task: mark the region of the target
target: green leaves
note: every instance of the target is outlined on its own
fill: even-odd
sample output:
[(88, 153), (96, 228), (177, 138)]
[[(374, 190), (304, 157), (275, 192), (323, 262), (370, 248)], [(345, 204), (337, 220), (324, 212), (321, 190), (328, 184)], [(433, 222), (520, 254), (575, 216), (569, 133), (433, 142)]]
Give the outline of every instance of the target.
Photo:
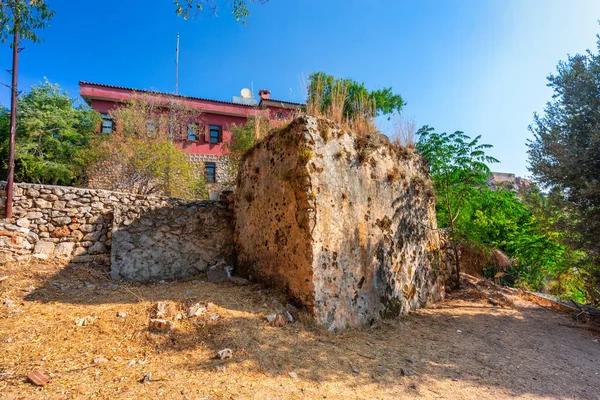
[(458, 212), (466, 197), (460, 194), (471, 190), (477, 185), (482, 185), (486, 180), (490, 172), (488, 165), (499, 161), (488, 155), (483, 150), (492, 146), (479, 143), (481, 135), (473, 139), (459, 131), (450, 134), (444, 133), (436, 133), (433, 127), (424, 126), (417, 133), (419, 139), (416, 145), (416, 149), (427, 161), (430, 167), (430, 171), (438, 196), (453, 200), (451, 214)]
[[(320, 108), (321, 114), (326, 115), (328, 110), (337, 103), (342, 103), (344, 119), (351, 121), (359, 117), (374, 117), (378, 115), (388, 115), (394, 112), (400, 112), (405, 103), (400, 95), (392, 93), (392, 88), (386, 88), (374, 91), (370, 91), (361, 83), (351, 79), (338, 79), (323, 72), (317, 72), (309, 75), (308, 103), (316, 103), (317, 107)], [(337, 99), (338, 96), (344, 97), (341, 100)]]
[(419, 140), (416, 146), (417, 151), (428, 161), (437, 196), (436, 207), (439, 227), (449, 227), (453, 239), (487, 250), (499, 249), (514, 259), (514, 265), (506, 271), (506, 282), (525, 286), (537, 291), (547, 291), (579, 301), (585, 301), (584, 275), (574, 272), (573, 266), (577, 265), (585, 267), (589, 261), (580, 253), (574, 252), (562, 244), (565, 234), (555, 228), (555, 221), (564, 221), (566, 216), (547, 198), (533, 188), (522, 194), (524, 200), (517, 198), (514, 192), (506, 190), (492, 190), (486, 185), (490, 171), (488, 165), (498, 161), (484, 152), (490, 145), (480, 143), (480, 135), (473, 139), (459, 131), (451, 134), (437, 133), (433, 128), (425, 126), (418, 132)]
[(13, 36), (16, 25), (21, 38), (30, 40), (34, 42), (41, 42), (41, 38), (36, 34), (36, 30), (45, 28), (49, 26), (49, 22), (55, 14), (46, 4), (45, 0), (5, 0), (0, 3), (0, 23), (2, 28), (0, 31), (0, 41), (4, 43)]
[[(552, 99), (547, 104), (542, 115), (535, 114), (533, 123), (529, 128), (535, 137), (528, 141), (528, 150), (530, 169), (535, 179), (553, 195), (555, 203), (568, 218), (562, 218), (554, 225), (568, 233), (562, 240), (574, 251), (583, 251), (587, 259), (585, 265), (580, 269), (581, 273), (588, 276), (590, 281), (586, 283), (590, 299), (600, 304), (600, 217), (600, 55), (588, 51), (586, 54), (577, 54), (558, 64), (557, 73), (548, 77), (548, 85), (554, 92)], [(597, 47), (600, 49), (600, 38)]]
[[(21, 97), (18, 104), (17, 117), (16, 151), (15, 156), (17, 180), (29, 182), (67, 185), (76, 183), (82, 179), (84, 166), (80, 157), (82, 151), (88, 146), (101, 117), (96, 112), (75, 103), (59, 86), (47, 81), (41, 84), (33, 86), (30, 92)], [(7, 152), (9, 130), (7, 110), (4, 110), (0, 119), (0, 155)], [(6, 157), (1, 162), (6, 163)], [(7, 168), (5, 164), (1, 168)]]
[[(216, 2), (208, 2), (204, 0), (174, 0), (175, 10), (176, 14), (186, 20), (190, 18), (194, 18), (200, 16), (208, 8), (211, 14), (216, 15), (218, 10), (218, 6)], [(236, 20), (244, 25), (247, 25), (247, 19), (250, 15), (248, 5), (257, 2), (262, 4), (267, 2), (269, 0), (232, 0), (231, 12)], [(211, 5), (208, 7), (204, 7), (207, 3)]]
[[(203, 198), (207, 196), (202, 166), (189, 161), (187, 154), (176, 143), (186, 135), (189, 123), (196, 123), (202, 119), (198, 110), (189, 107), (175, 98), (158, 97), (148, 94), (134, 94), (130, 100), (111, 111), (110, 116), (115, 122), (115, 128), (111, 134), (96, 135), (93, 144), (88, 147), (84, 155), (87, 175), (93, 179), (96, 186), (106, 189), (131, 192), (139, 194), (160, 194), (174, 197), (189, 198)], [(105, 170), (111, 170), (111, 175), (104, 174)]]

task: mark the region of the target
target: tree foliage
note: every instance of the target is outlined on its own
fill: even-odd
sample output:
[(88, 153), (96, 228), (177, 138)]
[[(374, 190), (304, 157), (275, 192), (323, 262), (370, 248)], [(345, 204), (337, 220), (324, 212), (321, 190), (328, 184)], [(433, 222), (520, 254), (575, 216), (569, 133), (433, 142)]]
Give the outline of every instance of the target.
[[(209, 12), (214, 15), (218, 12), (219, 6), (216, 0), (211, 1), (201, 0), (174, 0), (176, 14), (184, 19), (187, 19), (198, 16), (204, 13)], [(247, 26), (247, 19), (250, 15), (248, 5), (255, 3), (263, 4), (269, 1), (267, 0), (231, 0), (231, 12), (235, 19), (237, 21)]]
[(582, 255), (572, 251), (561, 243), (562, 233), (554, 229), (548, 222), (552, 220), (554, 214), (546, 208), (546, 200), (541, 192), (534, 187), (521, 193), (522, 199), (517, 198), (516, 193), (507, 189), (491, 190), (486, 186), (481, 186), (470, 199), (463, 218), (458, 221), (457, 227), (469, 243), (474, 243), (486, 249), (498, 249), (509, 255), (514, 261), (512, 266), (506, 272), (503, 278), (505, 284), (526, 286), (532, 290), (548, 292), (578, 301), (586, 301), (586, 291), (581, 276), (572, 268)]
[(459, 284), (460, 267), (457, 247), (458, 241), (464, 238), (464, 231), (457, 229), (457, 221), (471, 197), (486, 180), (490, 172), (488, 163), (498, 162), (493, 157), (486, 155), (484, 150), (492, 146), (479, 143), (480, 136), (473, 139), (459, 131), (451, 134), (443, 133), (436, 133), (432, 127), (425, 126), (416, 133), (419, 137), (416, 148), (429, 164), (431, 176), (439, 202), (436, 205), (438, 220), (441, 226), (449, 228), (453, 243), (457, 272), (455, 285)]
[(258, 116), (253, 118), (249, 118), (247, 123), (243, 125), (230, 125), (229, 129), (232, 133), (231, 140), (225, 144), (226, 148), (229, 153), (228, 156), (229, 180), (228, 185), (235, 186), (240, 164), (245, 153), (254, 146), (257, 141), (266, 136), (271, 128), (271, 124), (268, 118)]
[(0, 3), (0, 22), (3, 28), (0, 32), (0, 40), (3, 44), (13, 36), (15, 26), (18, 26), (18, 32), (21, 38), (30, 40), (34, 42), (40, 42), (41, 38), (36, 34), (35, 30), (46, 28), (55, 13), (49, 8), (44, 0), (2, 0)]
[(457, 244), (472, 246), (485, 253), (495, 250), (500, 250), (512, 259), (510, 266), (498, 271), (494, 265), (487, 265), (483, 271), (511, 286), (525, 286), (532, 290), (548, 292), (574, 300), (593, 302), (594, 294), (586, 283), (586, 274), (573, 266), (586, 265), (585, 253), (574, 251), (564, 244), (564, 238), (569, 235), (557, 228), (557, 221), (569, 219), (551, 200), (534, 186), (518, 193), (505, 188), (491, 188), (486, 184), (490, 172), (489, 165), (498, 161), (484, 152), (492, 146), (479, 143), (480, 137), (473, 139), (461, 132), (437, 134), (431, 127), (423, 127), (418, 133), (417, 151), (428, 161), (437, 197), (436, 207), (439, 227), (449, 229), (456, 258), (458, 253)]
[[(530, 169), (535, 179), (552, 194), (552, 202), (568, 218), (561, 218), (555, 222), (555, 226), (568, 233), (564, 238), (565, 243), (574, 249), (585, 252), (587, 261), (580, 269), (590, 280), (587, 285), (594, 288), (600, 295), (600, 202), (600, 56), (589, 51), (585, 54), (577, 54), (558, 64), (557, 73), (548, 77), (548, 85), (554, 92), (552, 100), (547, 103), (543, 115), (535, 115), (530, 130), (535, 137), (528, 142), (528, 150)], [(600, 37), (597, 45), (600, 50)]]
[[(17, 115), (19, 123), (17, 127), (15, 161), (16, 168), (15, 177), (18, 181), (67, 185), (76, 184), (82, 180), (84, 166), (81, 155), (90, 143), (100, 119), (97, 113), (77, 103), (57, 85), (47, 81), (32, 87), (30, 92), (22, 96), (18, 103)], [(2, 170), (7, 169), (9, 129), (9, 113), (4, 109), (0, 117), (0, 153), (2, 157)]]
[(405, 103), (402, 97), (394, 93), (391, 87), (372, 91), (368, 90), (364, 84), (351, 79), (340, 79), (322, 72), (317, 72), (309, 75), (308, 96), (307, 104), (314, 106), (320, 115), (327, 115), (329, 110), (333, 108), (339, 108), (345, 120), (352, 121), (358, 118), (372, 118), (379, 115), (388, 115), (394, 112), (400, 112)]
[(164, 195), (183, 198), (203, 198), (207, 195), (202, 168), (190, 162), (186, 153), (174, 143), (187, 134), (188, 123), (197, 123), (200, 117), (197, 111), (184, 105), (173, 98), (159, 99), (150, 95), (136, 95), (125, 104), (111, 111), (110, 115), (115, 123), (115, 130), (110, 134), (98, 135), (86, 155), (88, 176), (95, 186), (111, 190), (118, 190), (144, 194)]

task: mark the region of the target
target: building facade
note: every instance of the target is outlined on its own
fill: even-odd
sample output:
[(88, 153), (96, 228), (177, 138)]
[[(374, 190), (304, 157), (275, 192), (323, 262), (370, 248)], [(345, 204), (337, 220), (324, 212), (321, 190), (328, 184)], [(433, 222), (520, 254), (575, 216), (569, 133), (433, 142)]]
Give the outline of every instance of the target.
[(241, 97), (233, 96), (231, 102), (184, 96), (117, 86), (79, 81), (80, 95), (92, 109), (100, 113), (103, 119), (99, 131), (105, 134), (111, 134), (115, 128), (115, 122), (111, 117), (111, 111), (138, 95), (142, 95), (157, 101), (168, 99), (173, 99), (185, 106), (198, 111), (199, 115), (198, 119), (192, 122), (187, 121), (187, 132), (175, 141), (188, 155), (191, 162), (200, 163), (204, 168), (210, 192), (217, 192), (228, 188), (230, 183), (225, 156), (227, 155), (227, 144), (231, 139), (231, 126), (245, 124), (249, 118), (266, 117), (274, 125), (292, 118), (303, 106), (302, 104), (271, 99), (269, 90), (259, 90), (259, 100), (254, 100), (248, 90), (244, 89)]

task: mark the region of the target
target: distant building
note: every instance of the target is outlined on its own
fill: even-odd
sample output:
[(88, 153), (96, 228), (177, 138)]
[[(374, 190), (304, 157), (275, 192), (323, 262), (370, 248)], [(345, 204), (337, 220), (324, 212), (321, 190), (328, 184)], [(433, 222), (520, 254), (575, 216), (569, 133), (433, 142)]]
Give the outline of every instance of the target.
[(500, 189), (504, 189), (511, 190), (516, 192), (520, 192), (527, 189), (531, 185), (531, 181), (527, 179), (519, 177), (512, 173), (492, 172), (488, 179), (487, 183), (491, 190)]
[(233, 96), (230, 102), (187, 96), (175, 95), (159, 92), (80, 81), (80, 94), (90, 107), (101, 114), (103, 118), (99, 131), (108, 134), (112, 133), (115, 125), (110, 116), (110, 111), (129, 100), (136, 94), (141, 94), (153, 96), (175, 98), (181, 101), (184, 105), (196, 109), (202, 113), (199, 121), (189, 125), (187, 137), (177, 142), (187, 154), (192, 162), (203, 163), (205, 168), (207, 181), (211, 184), (211, 189), (216, 190), (223, 189), (221, 183), (226, 180), (226, 164), (223, 156), (227, 154), (225, 143), (231, 140), (230, 125), (244, 125), (250, 117), (265, 116), (275, 123), (280, 120), (286, 120), (292, 118), (297, 111), (302, 108), (303, 104), (271, 99), (269, 90), (263, 89), (259, 91), (259, 100), (253, 99), (250, 91), (246, 89), (242, 90), (241, 96)]

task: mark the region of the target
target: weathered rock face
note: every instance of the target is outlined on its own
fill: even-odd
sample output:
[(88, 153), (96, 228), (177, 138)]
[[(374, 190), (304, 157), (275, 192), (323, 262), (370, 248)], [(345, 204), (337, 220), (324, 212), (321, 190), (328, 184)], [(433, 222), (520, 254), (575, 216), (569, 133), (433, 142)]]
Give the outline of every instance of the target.
[(384, 136), (361, 137), (338, 130), (330, 122), (303, 116), (284, 129), (273, 132), (248, 153), (242, 164), (235, 199), (235, 221), (238, 267), (241, 271), (278, 286), (286, 287), (293, 296), (313, 311), (316, 321), (332, 330), (366, 324), (378, 319), (395, 317), (444, 296), (444, 272), (436, 227), (434, 200), (427, 169), (422, 159), (411, 151), (394, 148)]
[(115, 210), (112, 240), (111, 275), (113, 279), (146, 280), (185, 278), (206, 270), (209, 263), (218, 258), (232, 259), (233, 246), (233, 227), (231, 214), (227, 204), (208, 201), (200, 201), (174, 206), (123, 212), (119, 209)]

